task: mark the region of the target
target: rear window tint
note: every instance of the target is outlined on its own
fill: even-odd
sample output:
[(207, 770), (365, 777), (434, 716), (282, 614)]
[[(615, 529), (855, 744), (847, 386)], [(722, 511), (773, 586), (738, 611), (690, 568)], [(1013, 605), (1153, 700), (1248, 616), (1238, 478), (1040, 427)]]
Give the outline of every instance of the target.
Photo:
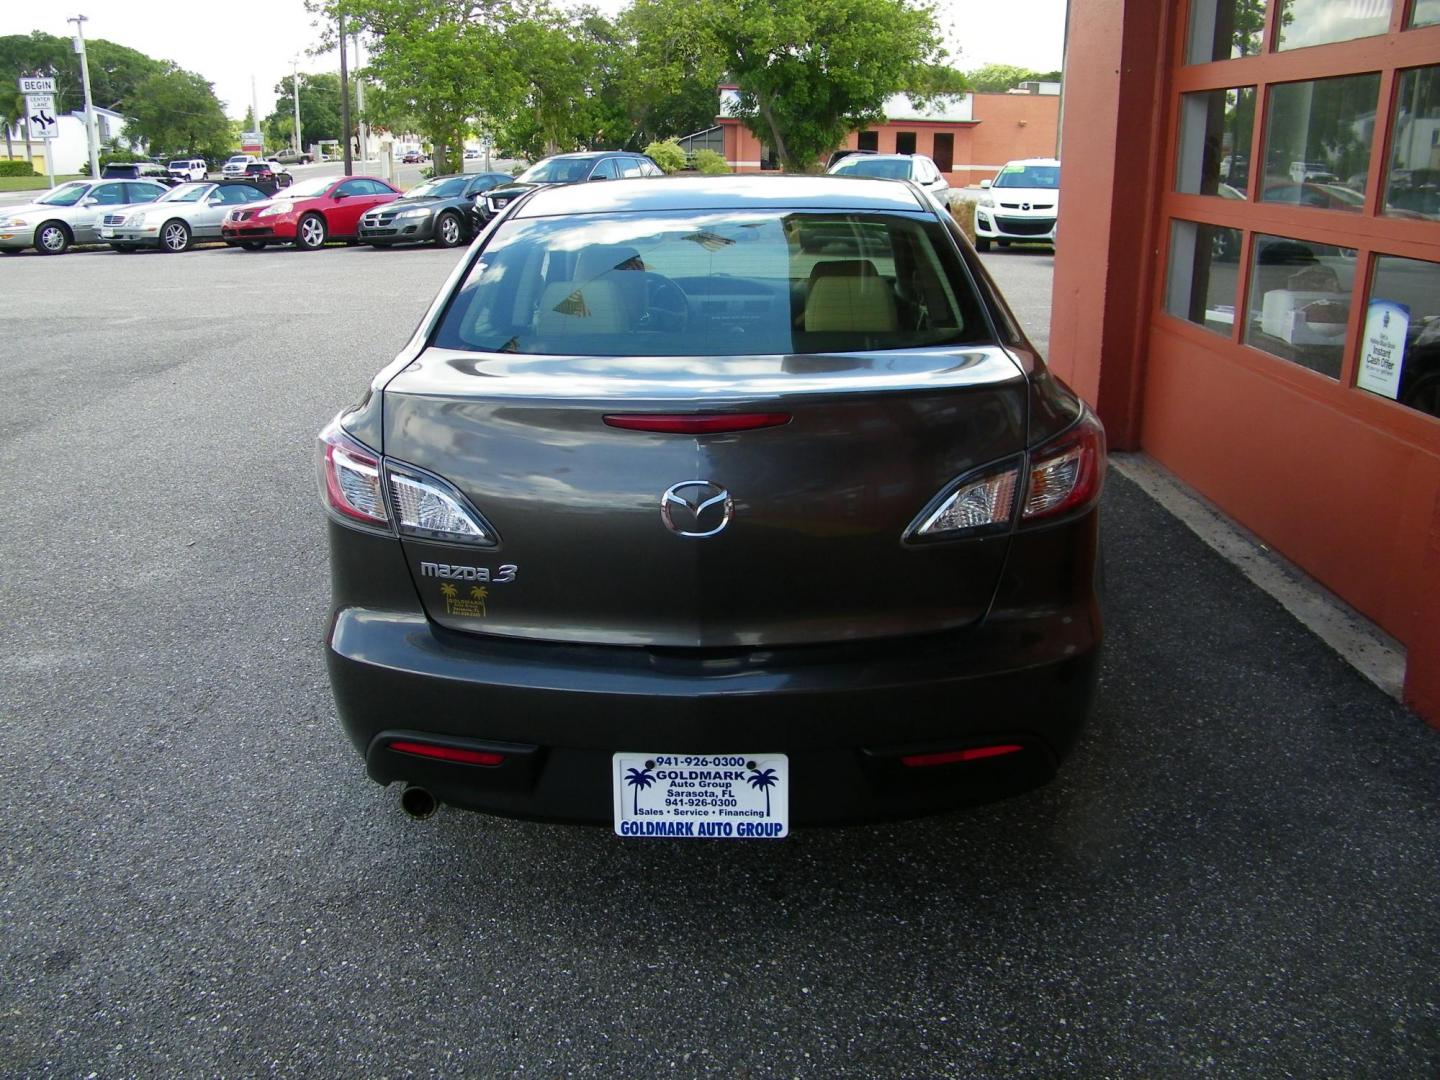
[(434, 343), (449, 349), (532, 354), (620, 356), (789, 354), (897, 349), (989, 341), (989, 332), (972, 288), (940, 224), (919, 214), (689, 212), (511, 220), (503, 224), (482, 252), (444, 313)]

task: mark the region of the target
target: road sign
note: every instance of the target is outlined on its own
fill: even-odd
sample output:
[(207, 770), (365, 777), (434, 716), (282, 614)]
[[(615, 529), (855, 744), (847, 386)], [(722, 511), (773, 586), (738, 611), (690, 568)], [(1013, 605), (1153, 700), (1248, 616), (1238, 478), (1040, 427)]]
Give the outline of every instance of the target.
[(27, 113), (31, 138), (43, 140), (53, 140), (59, 132), (53, 94), (32, 93), (26, 95)]
[(22, 94), (53, 94), (55, 90), (55, 79), (47, 77), (19, 77), (18, 82), (19, 89)]

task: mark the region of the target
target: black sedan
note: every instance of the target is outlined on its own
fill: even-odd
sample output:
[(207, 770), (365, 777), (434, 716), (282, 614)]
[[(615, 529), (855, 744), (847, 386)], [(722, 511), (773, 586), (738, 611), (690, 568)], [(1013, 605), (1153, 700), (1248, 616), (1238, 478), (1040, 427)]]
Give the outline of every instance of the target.
[(483, 225), (508, 204), (535, 187), (627, 178), (656, 177), (665, 175), (658, 165), (646, 155), (628, 152), (582, 152), (551, 156), (539, 161), (507, 183), (496, 187), (475, 203), (476, 224)]
[(1011, 794), (1048, 781), (1074, 742), (1090, 703), (1100, 643), (1098, 511), (1106, 454), (1102, 426), (1027, 343), (957, 225), (913, 184), (832, 178), (730, 176), (545, 188), (520, 196), (460, 265), (396, 360), (320, 435), (320, 488), (329, 519), (333, 599), (325, 650), (340, 720), (375, 781), (406, 783), (401, 806), (420, 817), (443, 803), (506, 814), (610, 824), (621, 837), (780, 838), (794, 825), (914, 815)]
[(469, 240), (473, 233), (472, 210), (478, 198), (485, 192), (512, 179), (504, 173), (479, 173), (438, 177), (420, 184), (395, 201), (369, 211), (360, 219), (358, 237), (361, 242), (379, 247), (410, 243), (432, 242), (442, 247), (453, 247)]

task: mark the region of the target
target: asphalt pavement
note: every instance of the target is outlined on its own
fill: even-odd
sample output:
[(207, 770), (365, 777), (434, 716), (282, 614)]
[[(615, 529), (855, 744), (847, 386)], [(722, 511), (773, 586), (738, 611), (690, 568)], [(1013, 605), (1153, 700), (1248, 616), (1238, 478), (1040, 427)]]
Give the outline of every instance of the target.
[[(91, 253), (0, 258), (0, 325), (6, 385), (0, 400), (0, 598), (0, 1072), (8, 1076), (668, 1075), (922, 1077), (1435, 1076), (1440, 1067), (1440, 737), (1379, 692), (1127, 481), (1111, 473), (1105, 497), (1108, 645), (1093, 719), (1076, 754), (1049, 788), (994, 806), (911, 823), (800, 832), (784, 843), (621, 841), (606, 830), (515, 822), (450, 810), (418, 823), (366, 777), (335, 721), (320, 653), (329, 582), (312, 458), (314, 433), (400, 346), (457, 256), (433, 250), (235, 251), (211, 248), (183, 255)], [(1030, 329), (1042, 328), (1050, 257), (997, 251), (986, 258)]]

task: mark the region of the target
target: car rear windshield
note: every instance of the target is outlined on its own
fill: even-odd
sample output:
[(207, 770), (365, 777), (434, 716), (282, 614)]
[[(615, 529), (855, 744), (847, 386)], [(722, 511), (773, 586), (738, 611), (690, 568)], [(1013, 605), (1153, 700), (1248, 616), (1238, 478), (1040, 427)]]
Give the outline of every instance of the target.
[(862, 156), (850, 156), (834, 167), (833, 173), (837, 175), (845, 175), (892, 179), (908, 179), (910, 175), (910, 160), (879, 159)]
[(551, 158), (538, 163), (519, 175), (516, 179), (523, 182), (550, 183), (564, 183), (582, 181), (588, 177), (595, 163), (593, 158)]
[(1025, 165), (1006, 165), (1001, 171), (992, 186), (999, 187), (1057, 189), (1059, 184), (1059, 166)]
[(503, 224), (481, 253), (443, 315), (434, 344), (452, 349), (531, 354), (617, 356), (720, 356), (867, 351), (990, 341), (988, 325), (954, 248), (939, 222), (916, 213), (693, 212), (625, 213), (514, 220)]

